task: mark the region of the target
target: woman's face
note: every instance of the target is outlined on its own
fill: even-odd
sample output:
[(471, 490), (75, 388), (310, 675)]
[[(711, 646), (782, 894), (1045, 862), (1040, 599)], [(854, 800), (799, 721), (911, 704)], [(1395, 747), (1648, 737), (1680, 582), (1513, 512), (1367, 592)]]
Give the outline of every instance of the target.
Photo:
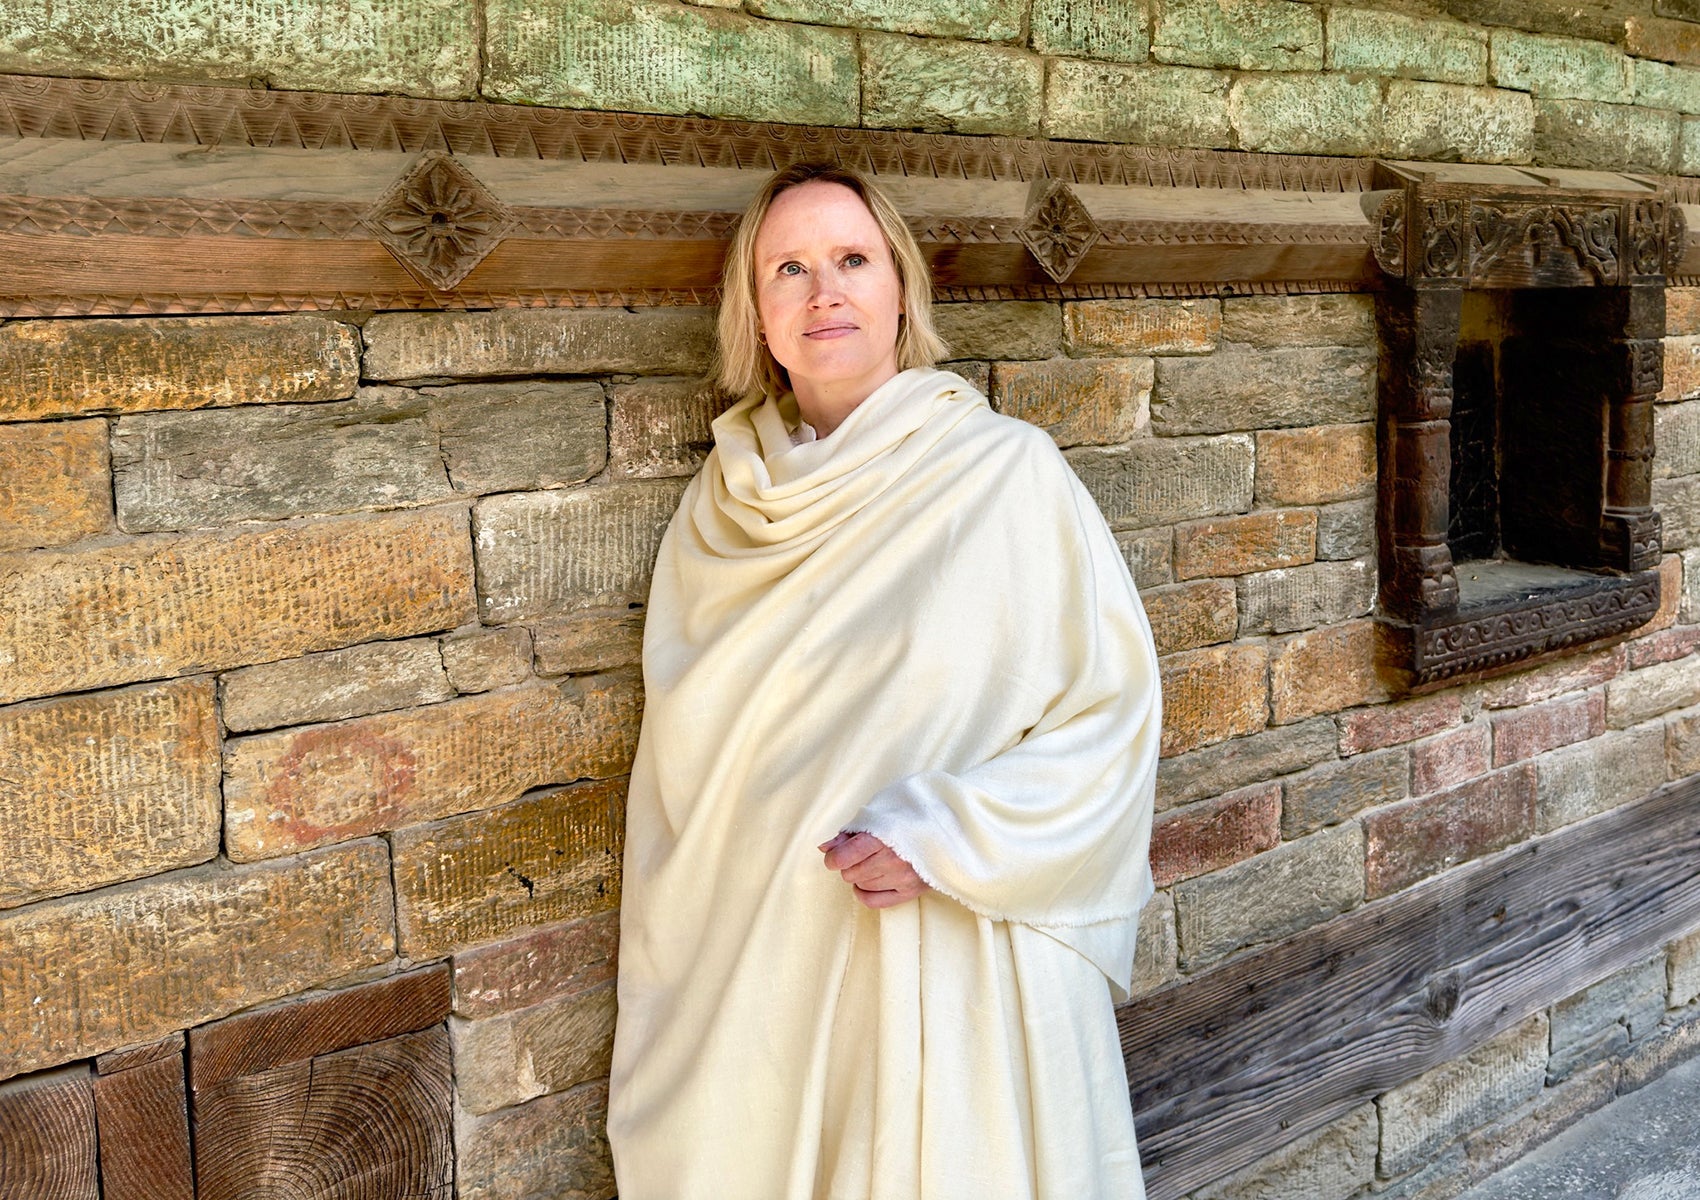
[(786, 369), (799, 402), (811, 420), (810, 406), (825, 404), (844, 413), (896, 374), (896, 344), (901, 306), (901, 288), (892, 255), (871, 212), (856, 193), (841, 184), (813, 180), (788, 189), (774, 199), (755, 239), (756, 300), (760, 325), (773, 356)]

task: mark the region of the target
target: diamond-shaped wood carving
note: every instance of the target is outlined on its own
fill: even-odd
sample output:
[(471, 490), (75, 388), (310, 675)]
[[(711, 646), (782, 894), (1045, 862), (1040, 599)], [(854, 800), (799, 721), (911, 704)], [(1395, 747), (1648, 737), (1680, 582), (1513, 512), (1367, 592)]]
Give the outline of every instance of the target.
[(516, 215), (455, 158), (442, 152), (429, 152), (396, 181), (363, 217), (362, 222), (411, 273), (438, 290), (453, 289), (484, 259), (516, 224)]
[(1052, 279), (1059, 284), (1066, 279), (1100, 236), (1100, 230), (1084, 205), (1068, 186), (1060, 180), (1049, 180), (1041, 187), (1016, 233)]

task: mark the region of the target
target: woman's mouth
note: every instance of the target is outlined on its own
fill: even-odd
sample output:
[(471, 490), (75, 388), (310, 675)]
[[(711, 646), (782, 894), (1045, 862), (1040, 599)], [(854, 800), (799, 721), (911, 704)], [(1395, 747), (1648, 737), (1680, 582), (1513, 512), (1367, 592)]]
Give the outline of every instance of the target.
[(813, 340), (826, 340), (845, 336), (858, 330), (855, 325), (847, 323), (834, 323), (806, 330), (803, 336)]

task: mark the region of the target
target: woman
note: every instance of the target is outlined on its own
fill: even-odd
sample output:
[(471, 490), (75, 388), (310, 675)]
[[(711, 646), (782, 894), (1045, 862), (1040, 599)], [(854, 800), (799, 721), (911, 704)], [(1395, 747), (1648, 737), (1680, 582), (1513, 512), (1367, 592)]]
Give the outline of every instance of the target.
[(944, 350), (931, 327), (925, 261), (891, 203), (851, 172), (803, 165), (772, 177), (746, 212), (728, 255), (720, 326), (724, 386), (747, 397), (714, 422), (715, 449), (687, 492), (658, 554), (644, 644), (646, 711), (629, 794), (619, 991), (609, 1124), (621, 1200), (979, 1200), (1143, 1196), (1111, 1000), (1129, 985), (1138, 912), (1152, 890), (1147, 858), (1159, 719), (1154, 647), (1125, 566), (1099, 514), (1045, 433), (998, 414), (962, 378), (929, 368)]

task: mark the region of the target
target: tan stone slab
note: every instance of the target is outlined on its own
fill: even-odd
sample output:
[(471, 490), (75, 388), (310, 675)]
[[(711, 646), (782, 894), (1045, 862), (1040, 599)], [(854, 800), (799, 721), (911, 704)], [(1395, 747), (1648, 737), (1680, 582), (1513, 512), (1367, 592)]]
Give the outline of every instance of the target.
[(453, 1011), (464, 1018), (479, 1018), (528, 1007), (564, 995), (581, 992), (615, 978), (620, 914), (613, 910), (533, 931), (509, 940), (455, 955), (453, 961)]
[[(1151, 410), (1152, 429), (1163, 436), (1362, 422), (1374, 418), (1377, 371), (1374, 351), (1360, 347), (1296, 346), (1265, 349), (1230, 342), (1210, 356), (1159, 358)], [(1229, 307), (1224, 310), (1224, 329), (1228, 327)]]
[(1666, 288), (1666, 321), (1665, 334), (1670, 337), (1700, 335), (1700, 288)]
[(554, 381), (531, 381), (515, 383), (482, 383), (427, 389), (431, 424), (441, 444), (441, 456), (456, 492), (480, 494), (560, 486), (586, 480), (601, 470), (607, 461), (607, 407), (603, 388), (597, 384)]
[(1627, 17), (1624, 28), (1624, 50), (1635, 57), (1685, 64), (1700, 64), (1700, 25), (1689, 22), (1642, 15)]
[(1124, 447), (1105, 448), (1085, 447), (1068, 452), (1066, 457), (1108, 521), (1117, 526), (1139, 528), (1245, 510), (1251, 503), (1254, 469), (1254, 445), (1250, 436), (1232, 435), (1227, 437), (1138, 439)]
[(436, 509), (422, 512), (345, 517), (252, 530), (143, 538), (77, 551), (39, 551), (0, 559), (0, 702), (269, 661), (376, 639), (400, 637), (458, 626), (473, 617), (471, 547), (464, 510)]
[(1060, 352), (1063, 344), (1061, 313), (1057, 304), (1043, 301), (992, 301), (935, 305), (932, 312), (935, 330), (945, 340), (950, 358), (990, 360), (1037, 360), (1051, 357)]
[(1241, 637), (1269, 633), (1287, 633), (1368, 615), (1376, 599), (1376, 571), (1372, 561), (1361, 559), (1308, 564), (1239, 576), (1237, 582)]
[(991, 369), (991, 401), (997, 410), (1045, 429), (1061, 447), (1089, 444), (1106, 445), (1124, 442), (1147, 429), (1154, 366), (1151, 358), (1124, 359), (1054, 359), (1036, 362), (995, 362)]
[(711, 421), (728, 406), (729, 399), (709, 382), (698, 379), (659, 379), (612, 386), (609, 424), (610, 474), (616, 478), (653, 478), (692, 475), (712, 448)]
[(403, 952), (416, 960), (559, 921), (583, 917), (615, 907), (619, 903), (625, 780), (595, 782), (542, 792), (490, 811), (469, 813), (394, 834), (397, 911)]
[(0, 873), (0, 909), (207, 861), (217, 854), (220, 829), (218, 732), (211, 679), (199, 679), (0, 708), (0, 843), (6, 863)]
[(27, 420), (95, 412), (127, 412), (338, 399), (354, 395), (359, 377), (358, 337), (354, 328), (323, 317), (290, 315), (53, 320), (15, 323), (0, 329), (0, 420)]
[(1083, 356), (1113, 354), (1157, 355), (1202, 354), (1214, 350), (1222, 328), (1222, 306), (1217, 299), (1141, 299), (1133, 300), (1088, 300), (1063, 306), (1069, 354)]
[(480, 1114), (603, 1078), (609, 1072), (616, 1010), (614, 985), (611, 981), (586, 992), (571, 994), (519, 1011), (477, 1021), (454, 1019), (449, 1023), (454, 1045), (457, 1100), (466, 1111)]
[(112, 528), (113, 519), (106, 421), (87, 420), (47, 424), (0, 425), (0, 552), (61, 545)]
[[(1657, 399), (1665, 402), (1700, 396), (1700, 334), (1669, 336), (1664, 339), (1664, 385)], [(1696, 308), (1700, 311), (1700, 302), (1696, 302)], [(1700, 315), (1694, 319), (1700, 324)]]
[(1372, 424), (1347, 424), (1292, 430), (1274, 430), (1257, 433), (1257, 459), (1256, 500), (1261, 504), (1284, 505), (1322, 504), (1374, 495), (1377, 473), (1376, 434)]
[(394, 953), (389, 858), (384, 844), (371, 840), (283, 862), (237, 868), (212, 864), (75, 897), (45, 902), (0, 914), (0, 1059), (0, 1078), (144, 1042), (270, 999), (293, 994), (389, 959)]
[(221, 710), (227, 730), (241, 732), (339, 720), (442, 701), (456, 694), (445, 671), (444, 657), (437, 640), (424, 638), (368, 644), (239, 669), (221, 677)]
[(631, 674), (574, 679), (503, 690), (406, 711), (231, 740), (225, 750), (226, 851), (235, 862), (265, 858), (504, 803), (533, 788), (591, 778), (607, 778), (629, 769), (642, 704), (637, 678)]
[(1161, 754), (1166, 758), (1203, 746), (1262, 729), (1268, 721), (1268, 653), (1262, 645), (1256, 643), (1205, 648), (1171, 655), (1161, 660), (1160, 669), (1164, 702)]
[(1175, 569), (1179, 578), (1186, 579), (1208, 576), (1233, 576), (1308, 563), (1314, 560), (1317, 520), (1315, 510), (1270, 510), (1185, 524), (1176, 528)]
[(1373, 297), (1356, 294), (1321, 294), (1230, 297), (1222, 302), (1221, 340), (1269, 349), (1299, 346), (1346, 346), (1374, 349), (1377, 337)]
[(603, 1198), (615, 1195), (613, 1168), (606, 1133), (608, 1093), (606, 1083), (593, 1083), (479, 1117), (455, 1122), (457, 1197), (461, 1200), (537, 1200), (541, 1197)]
[(644, 620), (643, 614), (625, 609), (612, 609), (584, 613), (539, 623), (534, 630), (534, 666), (540, 675), (583, 674), (636, 664), (641, 661)]
[(1223, 580), (1199, 580), (1148, 589), (1140, 593), (1159, 653), (1166, 654), (1232, 640), (1236, 633), (1238, 617), (1234, 584)]
[(1385, 662), (1376, 623), (1372, 620), (1359, 620), (1309, 631), (1277, 643), (1270, 655), (1270, 693), (1273, 723), (1281, 724), (1360, 705), (1378, 703), (1388, 698), (1396, 682)]
[(463, 694), (479, 693), (522, 682), (532, 673), (533, 647), (531, 632), (522, 626), (502, 629), (482, 630), (445, 637), (441, 644), (442, 663), (455, 690)]

